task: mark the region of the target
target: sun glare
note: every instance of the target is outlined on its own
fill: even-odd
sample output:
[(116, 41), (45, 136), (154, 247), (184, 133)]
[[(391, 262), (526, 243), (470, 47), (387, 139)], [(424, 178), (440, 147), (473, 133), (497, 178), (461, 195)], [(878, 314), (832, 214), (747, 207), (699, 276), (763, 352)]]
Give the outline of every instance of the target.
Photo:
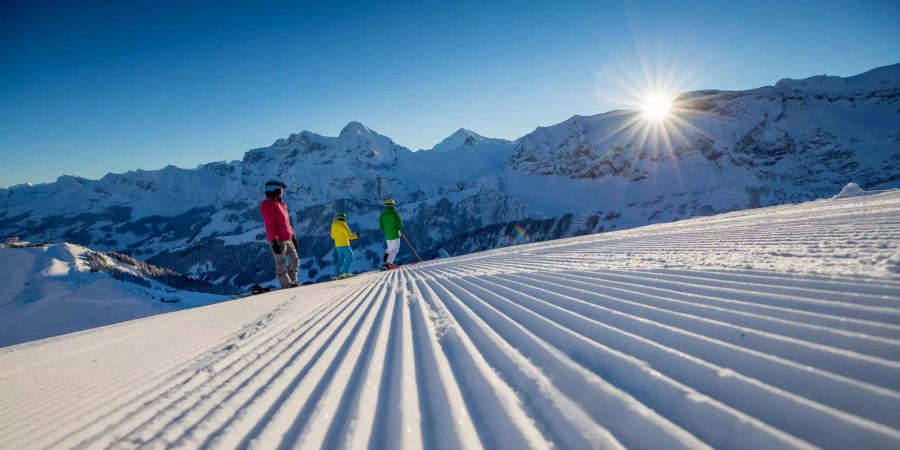
[(672, 106), (673, 101), (672, 96), (666, 94), (662, 92), (652, 92), (644, 98), (641, 109), (644, 117), (652, 121), (659, 121), (668, 117)]
[(700, 97), (696, 95), (679, 98), (678, 93), (689, 92), (701, 81), (696, 75), (698, 71), (691, 66), (680, 63), (677, 59), (677, 53), (669, 60), (652, 60), (644, 57), (638, 52), (638, 57), (629, 56), (628, 61), (602, 67), (598, 74), (597, 95), (607, 95), (618, 92), (619, 98), (602, 98), (607, 102), (616, 104), (622, 107), (609, 113), (610, 117), (619, 115), (620, 119), (598, 141), (608, 141), (611, 146), (619, 145), (633, 148), (650, 159), (663, 158), (676, 162), (681, 158), (675, 154), (678, 147), (691, 144), (695, 136), (705, 133), (693, 125), (691, 118), (707, 114), (704, 110), (693, 108), (693, 102)]

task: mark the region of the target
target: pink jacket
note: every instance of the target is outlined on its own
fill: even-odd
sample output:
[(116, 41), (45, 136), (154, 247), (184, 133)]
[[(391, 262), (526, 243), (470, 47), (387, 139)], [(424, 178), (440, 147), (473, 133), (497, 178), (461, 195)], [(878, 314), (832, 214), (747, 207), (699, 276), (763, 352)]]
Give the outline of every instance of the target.
[(260, 211), (262, 215), (264, 223), (268, 241), (279, 240), (290, 240), (294, 234), (290, 221), (286, 205), (280, 199), (272, 198), (267, 198), (260, 203)]

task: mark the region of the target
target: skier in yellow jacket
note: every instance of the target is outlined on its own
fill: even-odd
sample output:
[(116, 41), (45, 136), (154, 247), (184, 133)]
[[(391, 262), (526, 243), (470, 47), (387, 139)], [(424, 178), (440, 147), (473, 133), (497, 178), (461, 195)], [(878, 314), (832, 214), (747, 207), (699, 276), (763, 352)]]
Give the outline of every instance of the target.
[(335, 243), (336, 251), (335, 266), (333, 279), (340, 279), (353, 276), (350, 270), (351, 265), (354, 259), (353, 253), (350, 247), (350, 241), (359, 238), (359, 235), (351, 232), (346, 222), (347, 216), (345, 213), (340, 213), (331, 225), (331, 236)]

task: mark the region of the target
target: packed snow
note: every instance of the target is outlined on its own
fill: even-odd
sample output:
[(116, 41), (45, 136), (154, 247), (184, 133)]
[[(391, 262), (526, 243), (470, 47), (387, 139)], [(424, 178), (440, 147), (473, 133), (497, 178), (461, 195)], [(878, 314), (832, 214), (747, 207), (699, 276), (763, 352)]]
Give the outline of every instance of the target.
[(0, 350), (0, 448), (336, 448), (747, 448), (899, 448), (900, 432), (900, 191), (753, 210), (484, 252), (191, 309)]

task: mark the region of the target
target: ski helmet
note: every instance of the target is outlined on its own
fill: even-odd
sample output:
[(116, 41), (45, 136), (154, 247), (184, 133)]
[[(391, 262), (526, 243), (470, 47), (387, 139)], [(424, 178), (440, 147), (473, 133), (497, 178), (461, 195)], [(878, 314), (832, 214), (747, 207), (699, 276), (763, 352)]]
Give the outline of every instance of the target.
[(347, 214), (343, 213), (339, 213), (337, 217), (340, 220), (346, 220), (347, 216)]
[(288, 186), (284, 183), (279, 180), (270, 180), (265, 183), (265, 190), (266, 194), (277, 195), (281, 194), (282, 191)]
[(385, 205), (388, 206), (395, 206), (396, 204), (394, 200), (392, 199), (388, 199), (385, 201)]

